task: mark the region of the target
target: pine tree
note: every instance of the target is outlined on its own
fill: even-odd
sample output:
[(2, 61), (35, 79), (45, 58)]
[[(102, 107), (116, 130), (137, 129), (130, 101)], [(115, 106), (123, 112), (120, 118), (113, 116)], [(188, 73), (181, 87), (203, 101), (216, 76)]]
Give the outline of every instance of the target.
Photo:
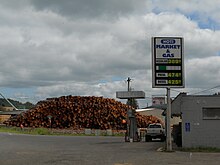
[(138, 109), (139, 107), (137, 100), (133, 98), (129, 99), (128, 99), (126, 104), (132, 106), (133, 108)]

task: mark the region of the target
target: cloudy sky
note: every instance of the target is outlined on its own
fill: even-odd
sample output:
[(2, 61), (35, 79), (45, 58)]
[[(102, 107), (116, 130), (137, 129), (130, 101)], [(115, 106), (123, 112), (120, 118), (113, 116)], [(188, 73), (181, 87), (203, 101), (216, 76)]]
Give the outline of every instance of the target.
[(171, 95), (176, 96), (178, 91), (187, 92), (191, 94), (199, 92), (203, 90), (210, 89), (204, 93), (212, 94), (219, 91), (220, 88), (209, 89), (220, 85), (220, 12), (219, 8), (220, 4), (220, 0), (165, 0), (56, 0), (0, 0), (0, 92), (7, 97), (22, 101), (29, 101), (34, 102), (50, 97), (58, 97), (64, 95), (88, 95), (101, 96), (115, 98), (115, 92), (121, 90), (127, 90), (126, 77), (132, 77), (132, 89), (145, 91), (147, 98), (140, 103), (144, 106), (148, 103), (151, 104), (151, 95), (164, 95), (166, 91), (165, 89), (152, 88), (151, 50), (151, 36), (179, 36), (184, 38), (185, 76), (185, 88), (172, 90)]

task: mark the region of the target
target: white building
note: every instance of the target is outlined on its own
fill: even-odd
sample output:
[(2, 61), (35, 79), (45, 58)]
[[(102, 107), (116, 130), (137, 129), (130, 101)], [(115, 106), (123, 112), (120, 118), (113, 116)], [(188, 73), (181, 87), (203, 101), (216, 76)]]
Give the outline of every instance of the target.
[(172, 102), (172, 115), (177, 115), (181, 116), (182, 120), (182, 147), (188, 148), (195, 147), (215, 147), (220, 148), (220, 126), (219, 128), (220, 122), (220, 95), (188, 95), (185, 93), (180, 93)]

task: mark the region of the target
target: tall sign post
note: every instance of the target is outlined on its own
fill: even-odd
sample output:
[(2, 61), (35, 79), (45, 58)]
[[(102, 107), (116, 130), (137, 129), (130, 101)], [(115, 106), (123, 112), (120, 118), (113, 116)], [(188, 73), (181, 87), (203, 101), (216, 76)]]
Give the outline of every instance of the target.
[(181, 37), (152, 37), (152, 87), (155, 88), (166, 88), (167, 90), (167, 100), (166, 121), (166, 150), (168, 151), (172, 151), (171, 130), (171, 110), (170, 89), (173, 88), (184, 88), (185, 84), (184, 77), (184, 70), (183, 49), (183, 38)]

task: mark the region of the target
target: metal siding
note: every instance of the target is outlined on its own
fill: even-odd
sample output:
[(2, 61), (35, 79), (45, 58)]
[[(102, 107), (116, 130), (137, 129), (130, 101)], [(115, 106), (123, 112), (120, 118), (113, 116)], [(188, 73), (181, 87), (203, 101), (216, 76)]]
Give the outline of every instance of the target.
[[(202, 113), (202, 108), (205, 107), (220, 107), (220, 97), (212, 97), (214, 96), (206, 97), (197, 97), (188, 96), (183, 98), (182, 111), (183, 109), (182, 120), (183, 124), (182, 125), (182, 135), (183, 147), (215, 147), (220, 148), (220, 127), (218, 127), (220, 124), (220, 120), (203, 120)], [(191, 127), (190, 132), (186, 132), (185, 129), (185, 122), (189, 122)]]

